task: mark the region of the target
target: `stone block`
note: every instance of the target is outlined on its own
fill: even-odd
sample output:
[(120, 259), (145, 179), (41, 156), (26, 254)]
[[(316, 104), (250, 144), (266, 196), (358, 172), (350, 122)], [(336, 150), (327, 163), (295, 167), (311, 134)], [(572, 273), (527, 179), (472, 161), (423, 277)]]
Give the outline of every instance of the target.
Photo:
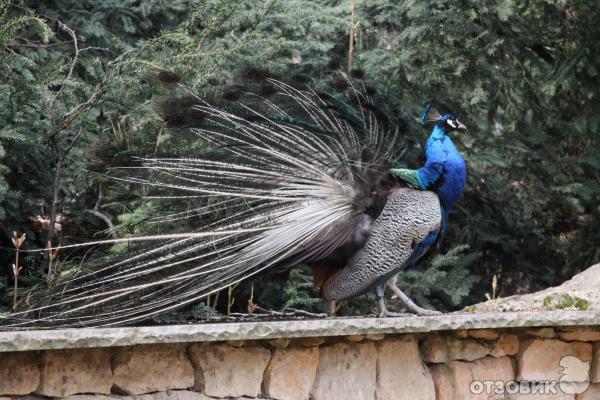
[(459, 329), (457, 330), (452, 331), (448, 332), (450, 333), (457, 337), (465, 339), (469, 336), (469, 331), (466, 329)]
[(489, 354), (489, 348), (475, 340), (471, 339), (462, 339), (451, 336), (446, 336), (434, 334), (426, 337), (421, 344), (421, 351), (424, 361), (431, 363), (445, 363), (454, 360), (461, 360), (470, 361), (482, 358)]
[(286, 348), (289, 346), (290, 342), (290, 340), (286, 338), (275, 338), (277, 339), (270, 340), (269, 339), (268, 344), (274, 348)]
[[(531, 381), (556, 381), (560, 379), (562, 375), (560, 372), (562, 368), (561, 364), (573, 365), (573, 371), (577, 370), (573, 377), (578, 377), (584, 374), (589, 375), (592, 350), (592, 345), (588, 343), (576, 342), (565, 342), (554, 339), (530, 339), (521, 343), (519, 352), (516, 357), (518, 365), (518, 380)], [(564, 358), (568, 356), (574, 356), (570, 358)], [(575, 361), (579, 358), (579, 364)]]
[(484, 387), (480, 390), (472, 387), (473, 381), (497, 381), (506, 382), (513, 381), (515, 376), (513, 361), (508, 357), (488, 357), (490, 356), (470, 362), (456, 361), (452, 361), (447, 364), (437, 365), (431, 367), (431, 372), (435, 385), (437, 400), (486, 400), (500, 398), (504, 398), (502, 394), (490, 393), (495, 388), (491, 388), (489, 393)]
[(420, 356), (418, 344), (415, 338), (411, 336), (405, 336), (398, 339), (392, 339), (379, 343), (377, 347), (377, 385), (375, 395), (375, 400), (385, 400), (389, 399), (402, 400), (436, 400), (433, 380), (428, 369), (424, 364)]
[(492, 344), (492, 347), (489, 354), (495, 357), (499, 357), (509, 355), (514, 355), (518, 353), (519, 349), (519, 339), (516, 335), (510, 334), (502, 334), (498, 340)]
[(72, 395), (63, 399), (70, 400), (133, 400), (133, 397), (129, 396), (113, 395), (108, 395), (88, 394), (78, 394)]
[(111, 355), (111, 349), (103, 348), (87, 348), (83, 349), (50, 350), (42, 352), (40, 366), (40, 384), (34, 393), (46, 396), (63, 397), (79, 393), (110, 394), (113, 381), (110, 359)]
[(598, 342), (593, 344), (592, 359), (592, 367), (590, 375), (591, 382), (596, 383), (600, 383), (600, 342)]
[(528, 335), (543, 338), (554, 338), (556, 335), (554, 328), (547, 327), (545, 328), (538, 328), (528, 329), (526, 332)]
[(38, 386), (40, 378), (40, 373), (37, 358), (37, 353), (33, 352), (8, 352), (6, 353), (0, 353), (0, 395), (24, 395), (33, 392)]
[[(311, 399), (316, 400), (331, 400), (335, 399), (356, 400), (373, 399), (376, 387), (377, 357), (377, 351), (374, 342), (364, 342), (362, 343), (340, 343), (329, 346), (321, 347), (316, 377), (314, 384), (310, 391)], [(397, 371), (399, 375), (405, 371)]]
[(475, 330), (469, 330), (468, 332), (468, 336), (476, 339), (493, 340), (497, 339), (500, 335), (499, 335), (498, 331), (489, 329), (477, 329)]
[(264, 372), (270, 359), (271, 351), (265, 348), (256, 346), (247, 346), (236, 348), (222, 344), (193, 344), (188, 351), (196, 372), (195, 386), (208, 396), (213, 397), (238, 397), (243, 396), (256, 397), (260, 391)]
[(574, 398), (577, 400), (599, 400), (600, 398), (600, 384), (592, 384), (588, 389), (588, 390), (581, 394), (579, 394)]
[(133, 400), (214, 400), (210, 398), (199, 392), (184, 390), (167, 390), (169, 391), (139, 395), (130, 397)]
[(263, 384), (266, 395), (277, 400), (289, 400), (308, 399), (310, 390), (314, 382), (316, 374), (319, 357), (319, 349), (316, 347), (300, 348), (276, 349), (273, 353), (270, 361), (265, 371)]
[(303, 338), (300, 338), (295, 341), (302, 346), (307, 347), (316, 347), (321, 345), (325, 343), (325, 338), (323, 337), (307, 337)]
[(430, 366), (430, 373), (434, 382), (436, 400), (455, 400), (454, 395), (455, 390), (452, 376), (448, 365), (444, 364), (434, 364)]
[(194, 383), (194, 370), (187, 356), (185, 347), (181, 345), (162, 344), (158, 345), (142, 345), (127, 347), (117, 352), (113, 360), (114, 386), (117, 391), (126, 394), (140, 394), (164, 391), (171, 389), (183, 389), (193, 387)]
[(363, 341), (365, 339), (365, 335), (348, 335), (350, 336), (345, 336), (345, 339), (349, 342), (353, 342), (355, 343)]
[(600, 331), (596, 330), (587, 330), (582, 329), (576, 330), (562, 331), (558, 333), (559, 338), (565, 341), (580, 341), (587, 342), (600, 341)]
[(92, 394), (78, 395), (73, 395), (64, 399), (67, 400), (215, 400), (198, 392), (185, 390), (167, 390), (167, 391), (138, 395), (96, 395)]

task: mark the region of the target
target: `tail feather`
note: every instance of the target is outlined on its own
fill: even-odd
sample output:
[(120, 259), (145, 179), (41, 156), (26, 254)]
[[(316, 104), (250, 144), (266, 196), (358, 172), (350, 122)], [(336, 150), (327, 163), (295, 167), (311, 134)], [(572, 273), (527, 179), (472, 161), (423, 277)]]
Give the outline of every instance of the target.
[[(93, 266), (74, 276), (58, 280), (32, 297), (33, 308), (13, 313), (0, 328), (40, 326), (107, 326), (133, 323), (190, 304), (270, 268), (324, 258), (353, 238), (364, 215), (376, 200), (380, 178), (403, 154), (403, 133), (388, 115), (378, 107), (363, 87), (356, 87), (351, 81), (341, 95), (325, 95), (310, 89), (284, 83), (269, 76), (258, 76), (263, 82), (259, 93), (242, 92), (227, 96), (235, 101), (237, 112), (216, 106), (201, 98), (188, 96), (185, 101), (170, 101), (167, 121), (193, 125), (192, 132), (211, 147), (198, 158), (140, 158), (141, 166), (119, 168), (114, 178), (128, 183), (144, 185), (150, 189), (149, 201), (174, 201), (179, 207), (149, 219), (156, 227), (176, 221), (193, 219), (197, 226), (193, 231), (122, 239), (135, 248), (133, 255), (123, 255), (121, 259)], [(166, 74), (170, 84), (182, 86), (178, 80)]]

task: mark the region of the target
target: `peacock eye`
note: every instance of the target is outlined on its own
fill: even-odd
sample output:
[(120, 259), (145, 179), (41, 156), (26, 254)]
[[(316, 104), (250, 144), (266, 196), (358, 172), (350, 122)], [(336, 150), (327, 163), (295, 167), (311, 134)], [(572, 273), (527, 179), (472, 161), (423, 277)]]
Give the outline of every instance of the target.
[(457, 124), (455, 120), (450, 119), (448, 120), (447, 121), (448, 125), (453, 128), (457, 128), (458, 125)]

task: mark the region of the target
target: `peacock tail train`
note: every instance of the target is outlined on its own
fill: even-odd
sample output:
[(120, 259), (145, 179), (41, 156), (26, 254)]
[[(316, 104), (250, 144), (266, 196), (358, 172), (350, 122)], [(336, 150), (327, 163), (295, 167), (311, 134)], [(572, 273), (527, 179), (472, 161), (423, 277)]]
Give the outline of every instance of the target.
[(401, 186), (388, 169), (402, 163), (406, 147), (406, 125), (381, 107), (379, 94), (361, 81), (344, 78), (338, 92), (333, 94), (311, 89), (308, 85), (290, 84), (264, 75), (254, 79), (256, 91), (248, 91), (244, 86), (234, 86), (222, 91), (227, 103), (203, 99), (190, 92), (169, 72), (161, 71), (160, 79), (186, 95), (161, 102), (165, 120), (172, 125), (186, 125), (206, 147), (197, 158), (137, 158), (136, 165), (120, 168), (114, 178), (130, 184), (143, 185), (148, 188), (150, 200), (158, 204), (169, 202), (164, 212), (151, 219), (157, 225), (193, 221), (194, 231), (161, 233), (151, 236), (118, 239), (104, 242), (131, 242), (136, 250), (123, 255), (119, 259), (84, 268), (75, 275), (55, 280), (47, 288), (35, 290), (28, 302), (32, 306), (14, 313), (1, 322), (0, 329), (52, 326), (109, 326), (131, 324), (193, 303), (262, 272), (284, 270), (303, 262), (326, 259), (342, 249), (354, 251), (363, 244), (369, 228), (381, 213), (391, 192)]

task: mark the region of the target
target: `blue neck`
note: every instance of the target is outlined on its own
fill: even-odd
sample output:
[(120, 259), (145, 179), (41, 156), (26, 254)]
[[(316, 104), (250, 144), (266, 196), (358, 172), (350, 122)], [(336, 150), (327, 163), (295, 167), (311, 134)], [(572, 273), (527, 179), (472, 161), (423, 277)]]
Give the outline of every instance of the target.
[(442, 123), (438, 123), (434, 128), (426, 144), (425, 149), (427, 160), (425, 166), (418, 170), (419, 178), (422, 183), (424, 189), (434, 190), (438, 195), (443, 206), (447, 211), (451, 208), (461, 195), (466, 184), (467, 172), (465, 161), (452, 141), (445, 131)]

